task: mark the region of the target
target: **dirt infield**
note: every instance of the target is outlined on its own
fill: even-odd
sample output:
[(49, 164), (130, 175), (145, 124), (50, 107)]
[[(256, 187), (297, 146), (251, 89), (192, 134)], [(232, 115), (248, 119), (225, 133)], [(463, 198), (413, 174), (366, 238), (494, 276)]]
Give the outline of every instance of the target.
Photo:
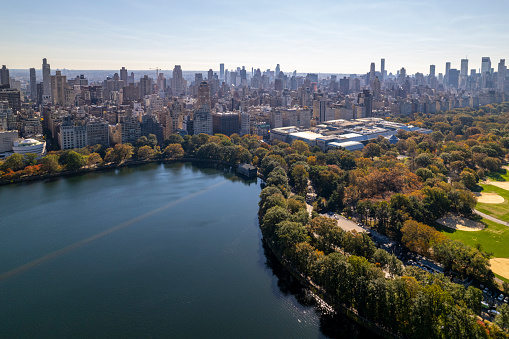
[(491, 268), (493, 272), (505, 278), (509, 279), (509, 259), (505, 258), (494, 258), (490, 259)]
[(484, 225), (482, 223), (478, 222), (453, 214), (449, 214), (444, 217), (435, 221), (440, 224), (447, 227), (461, 231), (479, 231), (484, 229)]
[(480, 203), (496, 204), (500, 204), (505, 202), (505, 199), (501, 196), (495, 193), (489, 193), (481, 192), (481, 193), (477, 195), (477, 201)]
[(509, 182), (496, 181), (488, 180), (484, 183), (491, 185), (507, 190), (509, 190)]

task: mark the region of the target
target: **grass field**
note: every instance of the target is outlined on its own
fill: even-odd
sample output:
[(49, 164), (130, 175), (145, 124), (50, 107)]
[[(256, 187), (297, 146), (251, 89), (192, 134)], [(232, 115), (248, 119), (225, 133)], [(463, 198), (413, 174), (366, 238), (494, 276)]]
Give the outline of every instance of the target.
[(500, 204), (477, 203), (476, 208), (479, 211), (500, 219), (504, 221), (509, 221), (509, 191), (492, 185), (482, 184), (483, 192), (488, 193), (495, 193), (501, 196), (505, 199), (505, 202)]
[[(481, 250), (488, 253), (492, 253), (494, 258), (509, 258), (509, 227), (501, 225), (485, 219), (482, 220), (486, 225), (485, 230), (473, 232), (463, 231), (458, 231), (442, 226), (436, 226), (436, 228), (450, 238), (455, 240), (459, 240), (470, 246), (475, 247), (479, 244), (481, 245)], [(509, 282), (509, 280), (497, 274), (495, 276), (504, 281)]]
[(464, 243), (473, 247), (476, 247), (477, 243), (481, 245), (484, 252), (493, 253), (493, 257), (509, 258), (509, 227), (501, 225), (485, 219), (483, 221), (487, 226), (484, 230), (475, 232), (459, 231), (444, 227), (439, 228), (440, 231), (450, 238), (460, 240)]

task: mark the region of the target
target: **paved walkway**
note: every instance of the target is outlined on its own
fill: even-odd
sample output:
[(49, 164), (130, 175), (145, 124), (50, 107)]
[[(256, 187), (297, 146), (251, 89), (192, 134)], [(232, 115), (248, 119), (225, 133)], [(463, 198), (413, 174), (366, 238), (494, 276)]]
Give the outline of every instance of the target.
[(505, 226), (509, 226), (509, 223), (496, 218), (481, 212), (475, 209), (473, 209), (474, 213), (478, 214), (478, 215), (482, 216), (482, 217), (494, 222)]

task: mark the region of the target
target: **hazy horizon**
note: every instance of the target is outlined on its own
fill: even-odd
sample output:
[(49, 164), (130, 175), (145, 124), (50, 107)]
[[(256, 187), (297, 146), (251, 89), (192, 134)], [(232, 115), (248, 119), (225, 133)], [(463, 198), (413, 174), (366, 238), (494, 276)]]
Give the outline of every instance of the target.
[(402, 67), (406, 68), (408, 74), (428, 73), (430, 64), (436, 65), (437, 73), (444, 73), (446, 61), (451, 62), (451, 68), (460, 68), (460, 60), (468, 56), (470, 69), (479, 69), (482, 56), (490, 56), (495, 69), (499, 59), (509, 57), (508, 21), (505, 16), (509, 9), (509, 2), (500, 0), (428, 1), (367, 0), (361, 3), (352, 0), (286, 1), (237, 1), (225, 0), (210, 2), (191, 0), (183, 2), (157, 0), (149, 3), (136, 0), (102, 2), (91, 0), (85, 5), (59, 0), (47, 2), (19, 1), (2, 4), (5, 13), (0, 63), (11, 69), (39, 68), (45, 56), (54, 69), (99, 70), (113, 70), (124, 66), (128, 69), (145, 69), (159, 67), (171, 70), (175, 64), (180, 64), (184, 70), (209, 69), (218, 70), (220, 63), (224, 63), (227, 70), (239, 66), (272, 69), (279, 63), (283, 72), (361, 74), (368, 72), (372, 61), (380, 70), (380, 58), (386, 58), (386, 70), (394, 73)]

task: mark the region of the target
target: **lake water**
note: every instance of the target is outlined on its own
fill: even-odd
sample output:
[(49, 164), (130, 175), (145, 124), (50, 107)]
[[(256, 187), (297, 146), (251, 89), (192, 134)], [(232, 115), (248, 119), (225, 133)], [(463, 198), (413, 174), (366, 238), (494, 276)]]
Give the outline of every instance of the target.
[(306, 291), (287, 274), (263, 247), (257, 217), (260, 183), (243, 181), (221, 170), (197, 167), (190, 164), (152, 164), (55, 180), (0, 187), (0, 338), (117, 337), (128, 338), (276, 338), (373, 337), (345, 318), (321, 316)]

